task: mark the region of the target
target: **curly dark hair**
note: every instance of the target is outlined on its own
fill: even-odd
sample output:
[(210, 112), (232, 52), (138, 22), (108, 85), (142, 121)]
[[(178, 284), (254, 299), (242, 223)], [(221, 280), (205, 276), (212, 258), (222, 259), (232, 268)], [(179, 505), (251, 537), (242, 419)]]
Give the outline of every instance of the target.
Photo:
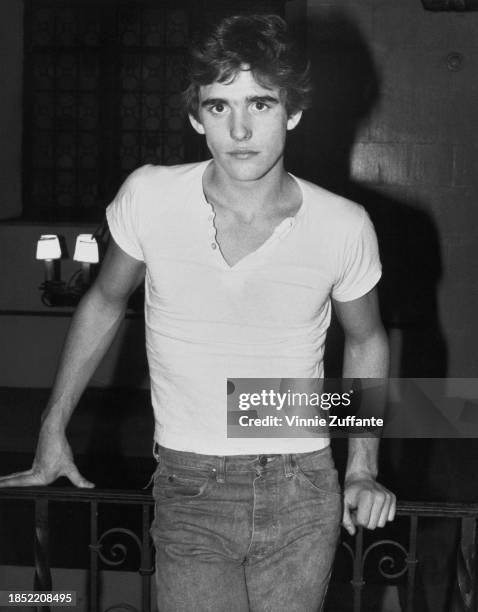
[(308, 62), (303, 59), (298, 48), (290, 36), (285, 21), (277, 15), (236, 15), (224, 19), (209, 32), (191, 46), (190, 51), (189, 72), (190, 84), (184, 93), (184, 100), (187, 112), (198, 119), (199, 87), (218, 81), (222, 83), (232, 81), (240, 70), (247, 64), (257, 82), (266, 87), (278, 87), (284, 95), (286, 108), (289, 116), (300, 110), (306, 109), (310, 105), (311, 87)]

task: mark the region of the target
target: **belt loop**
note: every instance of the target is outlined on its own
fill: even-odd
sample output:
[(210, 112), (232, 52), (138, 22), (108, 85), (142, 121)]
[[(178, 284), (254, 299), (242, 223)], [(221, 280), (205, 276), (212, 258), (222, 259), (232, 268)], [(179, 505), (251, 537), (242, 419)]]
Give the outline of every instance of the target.
[(224, 483), (225, 481), (225, 456), (218, 456), (217, 459), (216, 477), (216, 481), (219, 483)]
[(283, 455), (284, 471), (285, 477), (289, 478), (293, 476), (294, 473), (293, 468), (293, 456), (290, 454), (285, 454), (287, 455)]

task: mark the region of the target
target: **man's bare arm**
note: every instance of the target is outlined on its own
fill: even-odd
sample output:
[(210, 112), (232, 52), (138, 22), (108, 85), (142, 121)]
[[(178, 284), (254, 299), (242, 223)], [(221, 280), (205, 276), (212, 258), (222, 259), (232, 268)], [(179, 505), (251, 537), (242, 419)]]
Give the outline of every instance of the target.
[(144, 264), (128, 256), (112, 239), (97, 279), (81, 301), (73, 317), (61, 356), (53, 388), (44, 413), (34, 461), (30, 470), (0, 477), (0, 486), (28, 486), (49, 484), (60, 476), (67, 476), (76, 486), (87, 487), (94, 486), (80, 474), (74, 463), (72, 453), (65, 434), (66, 427), (80, 397), (116, 334), (126, 311), (128, 299), (144, 278)]
[[(355, 534), (355, 525), (359, 525), (372, 529), (383, 526), (394, 518), (396, 503), (395, 496), (375, 480), (377, 476), (379, 439), (350, 436), (348, 458), (345, 479), (343, 525), (351, 535)], [(389, 354), (387, 337), (380, 319), (376, 291), (372, 290), (361, 298), (348, 302), (334, 302), (335, 310), (344, 330), (345, 338), (343, 378), (375, 378), (384, 379), (388, 376), (389, 364)]]

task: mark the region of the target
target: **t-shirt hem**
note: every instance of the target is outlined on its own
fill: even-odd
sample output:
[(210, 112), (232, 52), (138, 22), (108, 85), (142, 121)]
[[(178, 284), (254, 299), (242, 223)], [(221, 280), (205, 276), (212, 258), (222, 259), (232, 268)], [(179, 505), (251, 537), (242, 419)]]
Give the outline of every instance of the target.
[(382, 275), (382, 271), (381, 268), (375, 271), (371, 276), (367, 277), (367, 282), (361, 285), (353, 290), (337, 296), (332, 293), (332, 298), (336, 301), (341, 302), (345, 302), (354, 300), (359, 298), (363, 296), (376, 286)]
[(246, 444), (238, 443), (239, 439), (235, 438), (228, 439), (229, 443), (208, 443), (202, 439), (195, 443), (185, 442), (184, 436), (166, 435), (155, 434), (154, 441), (163, 447), (178, 451), (200, 454), (221, 456), (244, 455), (277, 454), (295, 454), (312, 452), (324, 449), (330, 445), (330, 437), (306, 438), (248, 438)]

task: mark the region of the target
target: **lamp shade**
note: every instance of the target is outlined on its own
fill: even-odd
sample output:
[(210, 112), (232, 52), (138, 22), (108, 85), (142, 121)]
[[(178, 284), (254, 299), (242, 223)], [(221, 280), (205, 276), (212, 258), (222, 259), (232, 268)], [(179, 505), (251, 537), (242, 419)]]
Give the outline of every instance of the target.
[(61, 258), (61, 249), (58, 237), (57, 235), (41, 235), (37, 243), (36, 255), (36, 259), (41, 260), (50, 260), (57, 259)]
[(86, 263), (99, 263), (99, 254), (97, 241), (92, 234), (79, 234), (77, 237), (73, 260)]

